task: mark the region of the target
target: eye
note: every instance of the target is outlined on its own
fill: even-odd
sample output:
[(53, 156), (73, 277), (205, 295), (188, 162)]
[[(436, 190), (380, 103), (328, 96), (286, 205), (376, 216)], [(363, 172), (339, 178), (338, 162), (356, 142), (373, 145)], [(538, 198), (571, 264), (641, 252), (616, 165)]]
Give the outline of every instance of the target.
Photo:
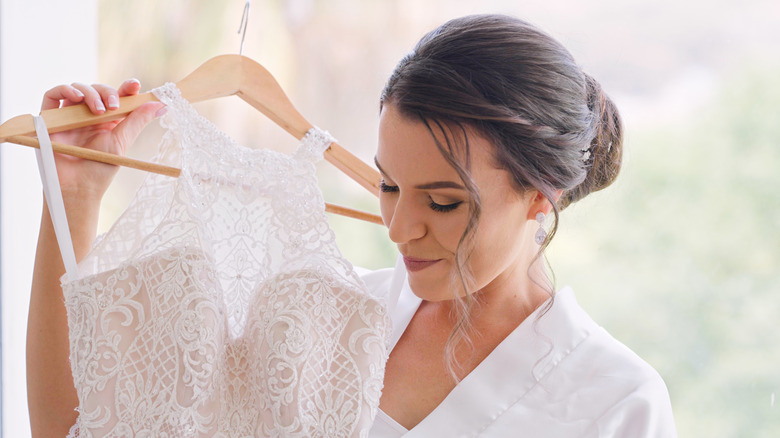
[(383, 192), (398, 192), (398, 186), (393, 186), (386, 184), (384, 180), (383, 179), (380, 183), (380, 191)]
[(438, 204), (432, 201), (431, 201), (429, 205), (432, 210), (439, 212), (449, 212), (455, 210), (463, 201), (456, 202), (451, 204), (441, 205), (443, 204)]

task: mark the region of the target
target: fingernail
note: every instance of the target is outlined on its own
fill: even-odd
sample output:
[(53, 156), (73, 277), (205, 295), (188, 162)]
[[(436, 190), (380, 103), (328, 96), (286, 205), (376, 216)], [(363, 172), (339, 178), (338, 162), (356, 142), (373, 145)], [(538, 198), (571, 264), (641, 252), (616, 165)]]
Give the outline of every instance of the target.
[(167, 106), (164, 106), (157, 110), (154, 116), (157, 117), (159, 117), (165, 114), (168, 110)]
[(116, 109), (119, 108), (119, 102), (118, 97), (114, 95), (110, 95), (108, 98), (108, 107), (112, 109)]
[(84, 96), (84, 94), (79, 90), (75, 88), (74, 89), (74, 90), (77, 96), (81, 98), (85, 97)]
[(95, 105), (96, 109), (99, 111), (105, 111), (106, 109), (102, 101), (100, 100), (98, 100)]
[(140, 85), (140, 81), (139, 80), (135, 78), (132, 78), (127, 80), (128, 83), (135, 83), (139, 85)]

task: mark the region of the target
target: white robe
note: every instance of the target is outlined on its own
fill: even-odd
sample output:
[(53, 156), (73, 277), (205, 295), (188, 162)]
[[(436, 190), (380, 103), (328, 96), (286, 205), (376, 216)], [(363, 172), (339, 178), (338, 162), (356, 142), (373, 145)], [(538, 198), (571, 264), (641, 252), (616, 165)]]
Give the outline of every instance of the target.
[[(415, 437), (514, 437), (549, 438), (577, 437), (651, 438), (674, 438), (676, 434), (668, 391), (659, 374), (648, 364), (595, 323), (577, 303), (572, 290), (567, 287), (556, 293), (551, 309), (539, 317), (542, 306), (522, 323), (499, 344), (492, 353), (456, 386), (443, 402), (409, 432), (381, 411), (368, 438)], [(421, 301), (409, 288), (403, 264), (399, 262), (395, 268), (371, 272), (362, 276), (369, 288), (389, 290), (393, 326), (391, 349), (404, 332)]]

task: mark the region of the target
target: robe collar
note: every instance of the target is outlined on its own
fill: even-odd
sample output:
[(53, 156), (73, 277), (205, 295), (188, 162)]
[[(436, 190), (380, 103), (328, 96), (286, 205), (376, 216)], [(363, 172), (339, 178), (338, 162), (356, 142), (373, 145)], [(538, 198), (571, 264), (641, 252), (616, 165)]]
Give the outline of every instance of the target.
[[(579, 306), (572, 290), (566, 286), (537, 309), (502, 341), (476, 368), (463, 379), (433, 411), (416, 426), (402, 436), (409, 438), (437, 436), (460, 437), (477, 436), (511, 407), (517, 403), (598, 327)], [(405, 279), (405, 270), (401, 261), (395, 268), (403, 270), (404, 281), (396, 280), (395, 288), (391, 288), (391, 296), (397, 296), (397, 301), (392, 311), (393, 331), (390, 341), (391, 349), (395, 346), (421, 303), (421, 299), (414, 295)]]

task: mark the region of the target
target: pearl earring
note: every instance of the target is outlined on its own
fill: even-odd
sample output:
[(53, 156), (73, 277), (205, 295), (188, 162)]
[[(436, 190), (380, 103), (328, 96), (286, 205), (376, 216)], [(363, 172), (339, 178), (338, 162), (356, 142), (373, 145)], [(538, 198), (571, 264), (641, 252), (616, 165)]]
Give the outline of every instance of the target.
[(545, 218), (544, 213), (540, 212), (536, 214), (536, 220), (539, 224), (539, 228), (535, 235), (535, 241), (538, 245), (542, 245), (546, 239), (547, 233), (543, 226), (543, 222)]

